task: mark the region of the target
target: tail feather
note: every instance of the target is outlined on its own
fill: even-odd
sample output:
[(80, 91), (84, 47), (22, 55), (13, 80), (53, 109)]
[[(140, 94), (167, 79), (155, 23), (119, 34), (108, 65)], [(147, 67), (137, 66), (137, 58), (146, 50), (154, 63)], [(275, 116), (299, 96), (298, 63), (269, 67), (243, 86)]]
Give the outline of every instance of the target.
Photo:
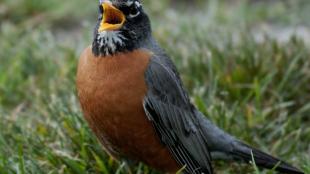
[(276, 166), (275, 170), (282, 173), (291, 174), (304, 174), (304, 172), (303, 172), (289, 164), (270, 155), (252, 147), (240, 142), (237, 142), (237, 145), (230, 154), (238, 160), (242, 160), (246, 162), (248, 162), (252, 161), (252, 156), (254, 159), (255, 164), (259, 167), (265, 168), (272, 169)]
[(256, 165), (261, 168), (265, 168), (272, 169), (276, 166), (275, 170), (281, 173), (292, 174), (303, 174), (305, 173), (289, 164), (263, 152), (259, 150), (249, 146), (243, 143), (219, 128), (213, 124), (210, 120), (206, 119), (203, 113), (197, 112), (198, 117), (202, 130), (202, 132), (206, 139), (207, 140), (212, 157), (215, 160), (229, 160), (249, 162), (252, 161), (252, 155)]

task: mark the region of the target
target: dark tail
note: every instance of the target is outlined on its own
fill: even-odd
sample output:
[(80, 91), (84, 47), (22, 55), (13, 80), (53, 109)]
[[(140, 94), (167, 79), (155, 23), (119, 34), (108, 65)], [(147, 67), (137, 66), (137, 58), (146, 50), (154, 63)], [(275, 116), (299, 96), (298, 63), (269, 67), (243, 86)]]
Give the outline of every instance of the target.
[(253, 157), (256, 165), (260, 168), (264, 168), (271, 169), (275, 168), (275, 170), (281, 173), (292, 174), (303, 174), (305, 173), (289, 164), (263, 152), (255, 148), (249, 146), (243, 143), (232, 136), (223, 131), (213, 124), (201, 113), (197, 111), (197, 114), (202, 131), (208, 143), (211, 153), (213, 160), (230, 160), (247, 162), (251, 162)]
[(243, 161), (248, 162), (252, 161), (252, 157), (254, 157), (255, 164), (260, 168), (263, 168), (272, 169), (276, 166), (275, 170), (282, 173), (291, 174), (304, 174), (304, 172), (303, 172), (289, 164), (272, 156), (265, 153), (259, 150), (240, 142), (236, 142), (232, 152), (231, 153), (232, 156), (238, 160), (242, 160)]

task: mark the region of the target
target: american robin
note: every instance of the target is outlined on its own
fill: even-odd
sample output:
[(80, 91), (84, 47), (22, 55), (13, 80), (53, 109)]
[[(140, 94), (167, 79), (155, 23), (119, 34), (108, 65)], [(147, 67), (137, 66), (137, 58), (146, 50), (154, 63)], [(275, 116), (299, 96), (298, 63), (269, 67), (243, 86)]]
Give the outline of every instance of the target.
[(265, 168), (272, 168), (276, 166), (276, 171), (292, 174), (304, 174), (300, 170), (280, 160), (254, 148), (249, 146), (220, 129), (209, 121), (190, 101), (188, 94), (183, 85), (175, 66), (166, 53), (160, 47), (152, 36), (150, 21), (139, 0), (100, 0), (98, 22), (95, 28), (92, 46), (85, 49), (80, 58), (77, 75), (77, 86), (80, 103), (85, 117), (94, 133), (105, 147), (106, 151), (116, 158), (127, 158), (142, 162), (162, 172), (174, 173), (184, 166), (184, 172), (190, 174), (213, 174), (211, 160), (231, 160), (247, 162), (251, 161), (253, 156), (257, 166)]

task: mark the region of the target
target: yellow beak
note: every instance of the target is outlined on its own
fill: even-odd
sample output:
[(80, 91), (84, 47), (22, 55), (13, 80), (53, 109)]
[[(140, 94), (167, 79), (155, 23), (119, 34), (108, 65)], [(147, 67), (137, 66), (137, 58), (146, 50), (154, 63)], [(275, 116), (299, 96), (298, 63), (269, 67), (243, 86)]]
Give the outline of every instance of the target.
[(121, 28), (125, 22), (126, 18), (122, 11), (121, 11), (108, 2), (104, 2), (102, 5), (104, 11), (103, 18), (100, 24), (98, 31), (100, 32), (107, 31), (116, 30)]

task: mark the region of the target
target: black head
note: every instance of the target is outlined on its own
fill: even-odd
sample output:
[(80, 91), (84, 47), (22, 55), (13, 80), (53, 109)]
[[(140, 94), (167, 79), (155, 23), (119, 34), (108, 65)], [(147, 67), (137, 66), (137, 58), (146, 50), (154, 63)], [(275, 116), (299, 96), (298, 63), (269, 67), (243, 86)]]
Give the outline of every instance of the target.
[(94, 38), (92, 48), (94, 55), (98, 56), (102, 56), (113, 55), (120, 52), (124, 52), (132, 50), (141, 46), (151, 35), (151, 29), (150, 22), (148, 17), (145, 13), (139, 0), (100, 0), (99, 11), (99, 16), (97, 24), (94, 33)]

